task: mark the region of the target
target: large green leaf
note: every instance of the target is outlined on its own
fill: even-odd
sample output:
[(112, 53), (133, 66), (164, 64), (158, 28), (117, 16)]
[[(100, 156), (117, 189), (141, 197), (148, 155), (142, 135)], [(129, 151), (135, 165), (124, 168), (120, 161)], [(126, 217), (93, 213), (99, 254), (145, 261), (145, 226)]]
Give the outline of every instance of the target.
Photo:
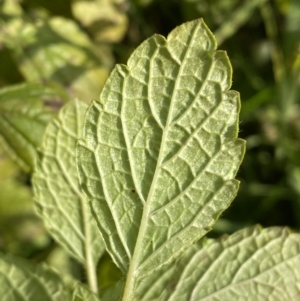
[(43, 266), (33, 266), (20, 259), (10, 256), (4, 255), (0, 255), (0, 295), (2, 301), (64, 301), (71, 300), (71, 296), (68, 290), (64, 286), (61, 280), (57, 274)]
[(49, 121), (53, 118), (54, 114), (57, 110), (68, 98), (59, 86), (50, 83), (46, 84), (30, 83), (11, 86), (0, 89), (0, 142), (2, 146), (11, 157), (26, 171), (32, 171), (36, 155), (36, 149), (40, 146), (45, 128)]
[(137, 279), (148, 275), (177, 258), (189, 247), (209, 231), (223, 210), (227, 209), (237, 192), (239, 183), (234, 178), (244, 153), (244, 142), (236, 138), (238, 131), (238, 115), (240, 106), (239, 93), (229, 90), (231, 83), (231, 66), (225, 51), (215, 51), (216, 44), (213, 36), (202, 20), (196, 20), (178, 27), (170, 33), (167, 39), (159, 35), (155, 35), (143, 43), (132, 55), (128, 61), (128, 67), (120, 65), (115, 68), (107, 82), (98, 101), (93, 102), (86, 115), (83, 138), (77, 149), (78, 167), (82, 185), (90, 201), (91, 206), (105, 241), (107, 249), (115, 262), (127, 276), (123, 300), (132, 300)]
[(48, 126), (45, 132), (40, 160), (38, 160), (32, 182), (34, 190), (38, 212), (43, 219), (46, 226), (53, 237), (74, 257), (84, 264), (86, 267), (91, 286), (95, 291), (97, 286), (95, 272), (97, 263), (104, 250), (102, 239), (90, 212), (86, 199), (80, 189), (76, 168), (75, 151), (77, 140), (81, 137), (83, 121), (87, 105), (79, 100), (75, 100), (68, 103), (60, 112), (58, 116)]
[[(299, 283), (300, 279), (300, 237), (298, 233), (291, 233), (287, 228), (268, 228), (263, 230), (259, 227), (253, 227), (239, 231), (232, 235), (221, 239), (204, 241), (190, 249), (179, 262), (180, 268), (176, 268), (177, 278), (167, 288), (163, 297), (158, 300), (173, 301), (187, 301), (191, 300), (206, 301), (228, 301), (237, 300), (262, 301), (266, 300), (273, 301), (299, 301), (300, 291)], [(149, 295), (150, 298), (140, 300), (152, 300), (155, 294)], [(147, 294), (145, 290), (139, 293)]]

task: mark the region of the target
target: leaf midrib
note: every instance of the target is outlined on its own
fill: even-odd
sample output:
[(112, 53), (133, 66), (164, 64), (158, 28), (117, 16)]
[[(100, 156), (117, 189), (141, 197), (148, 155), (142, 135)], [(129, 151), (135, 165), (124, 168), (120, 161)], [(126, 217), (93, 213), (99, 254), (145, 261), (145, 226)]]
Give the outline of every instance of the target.
[[(155, 170), (147, 198), (145, 204), (143, 211), (142, 217), (138, 234), (133, 254), (132, 259), (129, 264), (129, 268), (126, 281), (123, 295), (122, 300), (127, 301), (132, 300), (133, 295), (135, 288), (136, 283), (136, 278), (138, 278), (139, 273), (137, 270), (138, 266), (138, 261), (141, 247), (142, 247), (150, 211), (151, 200), (154, 193), (155, 187), (160, 169), (158, 166), (160, 166), (163, 159), (165, 144), (166, 136), (168, 132), (170, 123), (171, 123), (172, 110), (174, 103), (174, 99), (179, 83), (181, 76), (182, 71), (186, 57), (190, 49), (187, 45), (186, 50), (179, 68), (171, 98), (166, 125), (163, 131), (157, 162)], [(198, 27), (195, 27), (194, 26), (194, 30), (189, 40), (189, 46), (193, 39)], [(150, 64), (149, 71), (151, 72), (152, 61), (150, 59)], [(155, 53), (157, 53), (161, 46), (156, 49)], [(166, 46), (168, 42), (166, 39)], [(149, 82), (151, 78), (149, 75)]]

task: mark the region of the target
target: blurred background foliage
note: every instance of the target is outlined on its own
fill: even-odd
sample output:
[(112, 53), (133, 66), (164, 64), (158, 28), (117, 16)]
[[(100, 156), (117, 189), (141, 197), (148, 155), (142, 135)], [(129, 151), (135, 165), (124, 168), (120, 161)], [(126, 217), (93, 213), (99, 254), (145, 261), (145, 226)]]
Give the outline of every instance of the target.
[[(34, 212), (31, 185), (31, 173), (45, 127), (61, 106), (71, 98), (76, 97), (88, 102), (97, 98), (107, 78), (115, 63), (125, 63), (132, 51), (144, 40), (154, 33), (166, 35), (175, 27), (186, 21), (202, 17), (216, 36), (220, 48), (227, 51), (233, 66), (233, 88), (241, 93), (242, 105), (240, 123), (240, 137), (247, 139), (247, 153), (238, 175), (241, 184), (239, 193), (232, 205), (219, 220), (210, 235), (217, 236), (223, 233), (229, 233), (255, 223), (265, 226), (278, 225), (287, 225), (296, 230), (300, 229), (300, 63), (300, 0), (124, 0), (0, 0), (0, 251), (13, 253), (35, 262), (46, 261), (64, 274), (84, 281), (85, 277), (82, 267), (68, 256), (51, 238)], [(99, 264), (99, 287), (107, 286), (120, 276), (108, 256), (104, 255)]]

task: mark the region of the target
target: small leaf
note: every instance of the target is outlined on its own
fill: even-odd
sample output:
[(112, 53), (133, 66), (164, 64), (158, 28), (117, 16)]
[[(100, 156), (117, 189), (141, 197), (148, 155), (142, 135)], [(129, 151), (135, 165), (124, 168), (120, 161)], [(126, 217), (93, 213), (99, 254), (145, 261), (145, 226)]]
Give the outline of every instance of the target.
[(100, 101), (95, 101), (88, 110), (85, 121), (83, 139), (78, 145), (77, 154), (78, 168), (82, 185), (88, 197), (99, 228), (104, 238), (107, 249), (114, 261), (127, 276), (123, 300), (132, 300), (137, 280), (150, 274), (179, 257), (184, 251), (208, 232), (219, 216), (230, 204), (237, 192), (239, 183), (234, 179), (244, 153), (244, 141), (236, 139), (238, 131), (238, 117), (240, 106), (239, 93), (229, 90), (231, 83), (231, 66), (225, 51), (215, 51), (216, 44), (213, 36), (202, 20), (195, 20), (178, 27), (170, 33), (167, 39), (159, 35), (154, 35), (137, 48), (128, 61), (128, 67), (119, 65), (114, 69), (101, 94)]
[(58, 275), (51, 270), (43, 266), (32, 266), (21, 259), (5, 255), (0, 255), (0, 291), (1, 301), (64, 301), (71, 300), (68, 290), (64, 287), (62, 282)]
[(75, 290), (73, 294), (73, 301), (101, 301), (99, 297), (94, 293), (83, 286), (79, 284), (77, 284)]
[(123, 37), (126, 32), (128, 20), (127, 22), (127, 15), (126, 17), (125, 9), (128, 4), (125, 0), (118, 1), (112, 0), (95, 0), (91, 1), (81, 0), (77, 0), (72, 2), (72, 10), (74, 15), (80, 22), (90, 33), (95, 41), (102, 43), (106, 43), (119, 42)]
[[(48, 126), (45, 133), (40, 159), (37, 163), (35, 172), (33, 178), (33, 185), (38, 212), (43, 219), (46, 226), (53, 237), (75, 258), (85, 265), (89, 273), (95, 274), (96, 265), (104, 250), (102, 240), (99, 232), (93, 219), (87, 204), (87, 200), (80, 189), (76, 168), (75, 155), (75, 149), (77, 141), (81, 136), (81, 132), (84, 116), (87, 106), (85, 103), (76, 100), (68, 103), (59, 113), (58, 117), (53, 120)], [(96, 279), (94, 279), (94, 287), (96, 290)]]
[(169, 296), (165, 296), (161, 301), (187, 301), (191, 300), (206, 301), (259, 300), (278, 301), (288, 301), (299, 300), (300, 292), (299, 282), (300, 278), (300, 234), (291, 233), (285, 228), (268, 228), (263, 230), (259, 227), (253, 227), (239, 231), (232, 235), (218, 240), (210, 240), (202, 242), (191, 249), (184, 257), (185, 265), (181, 265), (183, 269), (176, 269), (181, 275), (177, 283), (173, 283), (173, 289), (168, 289)]
[(11, 86), (0, 89), (0, 143), (10, 157), (25, 171), (32, 171), (36, 155), (36, 149), (40, 146), (45, 128), (48, 122), (52, 119), (57, 108), (63, 104), (67, 99), (66, 95), (62, 92), (60, 87), (50, 84), (41, 85), (43, 84), (28, 83)]

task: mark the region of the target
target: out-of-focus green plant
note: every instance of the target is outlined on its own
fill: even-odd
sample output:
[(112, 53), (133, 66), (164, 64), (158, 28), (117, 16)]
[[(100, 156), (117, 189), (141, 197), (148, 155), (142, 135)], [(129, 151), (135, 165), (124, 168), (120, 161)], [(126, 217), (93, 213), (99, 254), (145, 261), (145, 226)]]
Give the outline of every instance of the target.
[[(127, 27), (126, 3), (111, 1), (87, 1), (85, 6), (102, 7), (93, 17), (93, 23), (85, 24), (86, 8), (78, 10), (78, 5), (84, 1), (54, 1), (55, 4), (42, 0), (35, 1), (1, 0), (0, 5), (0, 145), (1, 152), (0, 161), (0, 184), (1, 188), (0, 199), (0, 250), (13, 253), (37, 261), (47, 260), (59, 268), (55, 263), (57, 261), (52, 254), (57, 254), (55, 245), (34, 213), (30, 178), (46, 127), (62, 106), (75, 96), (88, 102), (98, 97), (104, 83), (113, 65), (113, 44), (119, 42), (125, 34)], [(79, 266), (70, 261), (70, 274), (82, 277)]]
[[(115, 61), (125, 63), (134, 48), (150, 35), (156, 32), (166, 35), (177, 25), (192, 19), (203, 17), (216, 36), (219, 45), (229, 53), (235, 72), (233, 87), (241, 92), (242, 100), (240, 134), (247, 142), (247, 153), (238, 174), (241, 187), (234, 203), (219, 219), (210, 235), (214, 236), (224, 233), (231, 233), (248, 225), (259, 222), (264, 226), (277, 224), (290, 226), (298, 230), (300, 226), (300, 180), (299, 143), (300, 139), (299, 110), (300, 63), (299, 46), (300, 36), (299, 32), (300, 8), (298, 0), (237, 0), (215, 1), (187, 0), (180, 1), (138, 0), (68, 0), (64, 1), (30, 0), (0, 0), (0, 149), (0, 249), (39, 262), (45, 260), (62, 274), (86, 282), (86, 277), (82, 265), (72, 259), (70, 253), (58, 246), (49, 236), (34, 212), (31, 191), (31, 175), (36, 157), (40, 149), (44, 130), (62, 106), (75, 96), (87, 102), (97, 98)], [(106, 252), (100, 259), (97, 271), (98, 286), (102, 288), (117, 281), (121, 276)]]

